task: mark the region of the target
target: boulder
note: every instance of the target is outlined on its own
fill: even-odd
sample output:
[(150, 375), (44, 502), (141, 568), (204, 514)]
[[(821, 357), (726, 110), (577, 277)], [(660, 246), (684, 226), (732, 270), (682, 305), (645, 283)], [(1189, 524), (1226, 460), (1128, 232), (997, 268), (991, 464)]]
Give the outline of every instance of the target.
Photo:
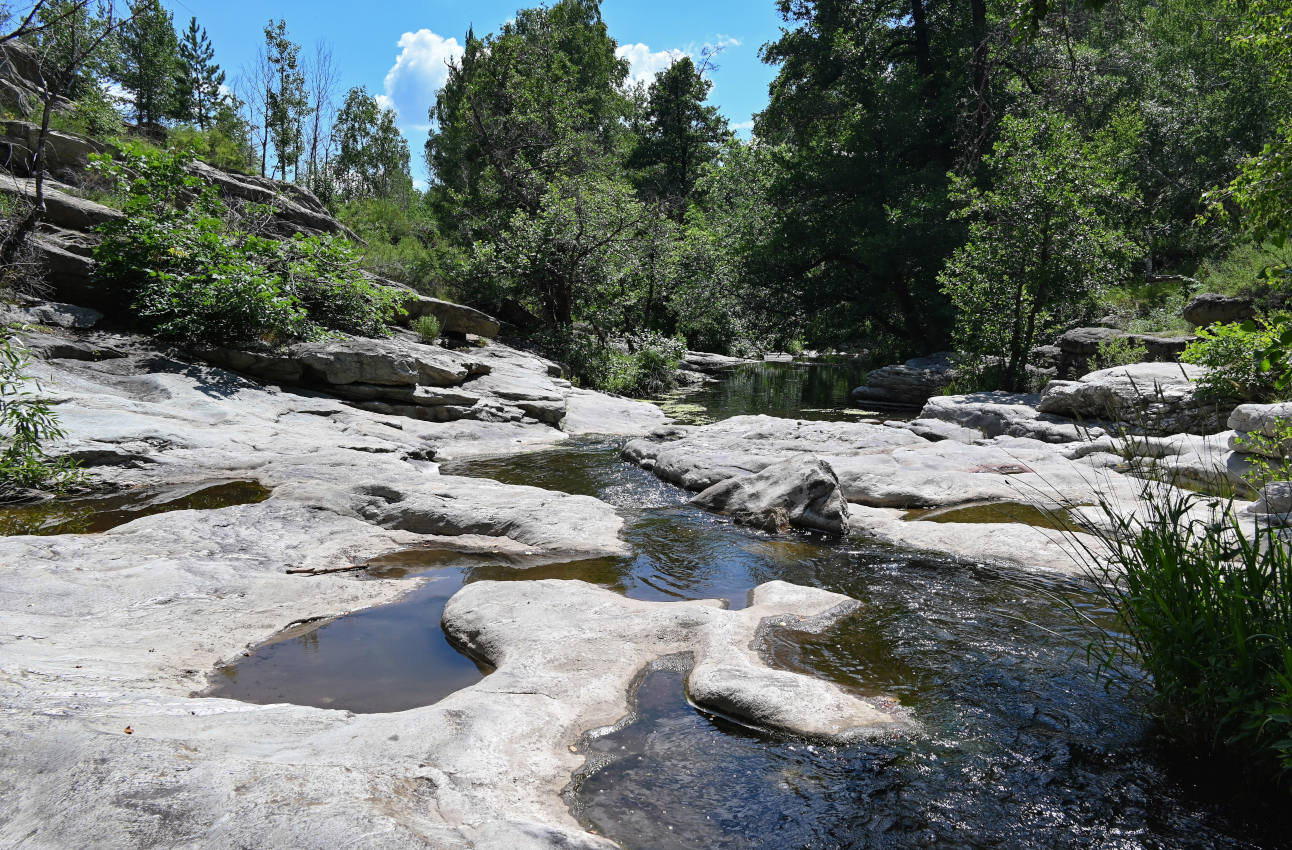
[(885, 366), (871, 371), (866, 375), (866, 384), (853, 390), (853, 398), (861, 402), (899, 407), (918, 407), (947, 387), (956, 376), (951, 352), (939, 352), (934, 354), (909, 360), (902, 364)]
[(1123, 340), (1134, 346), (1143, 346), (1145, 350), (1144, 358), (1145, 362), (1175, 362), (1194, 337), (1190, 336), (1167, 336), (1133, 333), (1110, 327), (1083, 327), (1069, 330), (1060, 336), (1055, 344), (1059, 351), (1056, 364), (1058, 377), (1066, 380), (1078, 377), (1099, 366), (1098, 357), (1102, 346)]
[(1196, 327), (1205, 327), (1210, 325), (1244, 321), (1253, 318), (1255, 314), (1254, 303), (1250, 298), (1212, 293), (1203, 293), (1194, 297), (1182, 311), (1183, 318)]
[(410, 322), (423, 316), (432, 315), (438, 318), (442, 332), (458, 334), (471, 334), (490, 339), (496, 337), (501, 327), (497, 320), (476, 309), (431, 297), (415, 295), (403, 304)]
[[(1038, 409), (1042, 396), (1038, 394), (1023, 394), (996, 391), (933, 397), (923, 406), (919, 418), (907, 426), (924, 437), (931, 426), (917, 423), (941, 422), (953, 427), (968, 429), (984, 438), (993, 438), (1002, 436), (1031, 438), (1047, 443), (1070, 443), (1102, 436), (1105, 432), (1104, 424), (1091, 420), (1075, 423), (1069, 419), (1045, 413)], [(960, 442), (973, 442), (962, 438)], [(945, 432), (951, 438), (953, 432)]]
[[(51, 130), (46, 135), (45, 148), (46, 173), (62, 180), (73, 179), (83, 174), (89, 163), (89, 155), (102, 153), (116, 149), (97, 141), (80, 135)], [(0, 123), (0, 144), (8, 148), (6, 167), (12, 175), (23, 177), (32, 177), (32, 164), (39, 139), (40, 128), (38, 124), (17, 120), (11, 120)]]
[(289, 355), (304, 367), (307, 377), (315, 377), (328, 385), (371, 384), (402, 386), (423, 385), (442, 387), (459, 385), (471, 375), (486, 373), (488, 368), (470, 359), (441, 349), (394, 340), (351, 338), (299, 344), (289, 347)]
[(1182, 433), (1209, 434), (1224, 430), (1229, 411), (1227, 407), (1196, 397), (1196, 380), (1206, 373), (1205, 367), (1188, 364), (1164, 363), (1140, 363), (1091, 372), (1077, 381), (1052, 381), (1044, 390), (1038, 408), (1042, 412), (1079, 420), (1118, 420), (1127, 430), (1160, 435)]
[(684, 370), (708, 374), (717, 374), (729, 371), (747, 363), (756, 362), (744, 358), (734, 357), (706, 352), (693, 351), (687, 350), (680, 364), (680, 368)]
[(781, 516), (792, 526), (838, 534), (846, 532), (848, 511), (837, 477), (829, 464), (819, 458), (801, 455), (767, 467), (759, 473), (731, 478), (706, 489), (692, 499), (692, 504), (717, 512), (730, 514), (742, 523), (779, 530)]

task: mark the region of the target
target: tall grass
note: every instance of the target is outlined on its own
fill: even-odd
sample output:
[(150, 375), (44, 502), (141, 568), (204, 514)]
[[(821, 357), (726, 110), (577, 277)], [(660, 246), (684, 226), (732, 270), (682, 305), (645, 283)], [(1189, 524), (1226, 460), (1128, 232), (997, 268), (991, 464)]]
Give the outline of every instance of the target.
[(1086, 553), (1087, 568), (1118, 617), (1120, 632), (1106, 629), (1092, 647), (1104, 669), (1124, 673), (1145, 671), (1154, 708), (1168, 735), (1241, 766), (1247, 776), (1268, 778), (1287, 787), (1292, 771), (1292, 549), (1274, 528), (1241, 523), (1231, 504), (1162, 485), (1149, 485), (1142, 509), (1130, 515), (1104, 504), (1107, 523), (1100, 534), (1110, 554)]

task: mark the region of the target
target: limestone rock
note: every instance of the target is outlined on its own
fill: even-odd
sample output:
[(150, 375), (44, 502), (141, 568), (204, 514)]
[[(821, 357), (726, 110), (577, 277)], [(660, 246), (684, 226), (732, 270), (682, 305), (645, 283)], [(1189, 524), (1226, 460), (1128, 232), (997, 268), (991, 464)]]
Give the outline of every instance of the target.
[(431, 297), (416, 295), (404, 303), (404, 309), (407, 313), (410, 321), (423, 316), (432, 315), (439, 319), (441, 330), (447, 333), (472, 334), (491, 339), (497, 336), (501, 326), (497, 320), (476, 309)]
[(922, 406), (930, 397), (939, 393), (949, 385), (956, 375), (951, 352), (939, 352), (925, 357), (914, 358), (902, 364), (886, 366), (870, 371), (866, 377), (866, 384), (853, 390), (853, 398), (862, 402), (914, 407)]
[(1242, 321), (1253, 318), (1255, 314), (1254, 304), (1250, 298), (1212, 293), (1202, 293), (1192, 299), (1182, 312), (1183, 317), (1191, 324), (1198, 327)]
[(693, 351), (687, 350), (680, 364), (680, 368), (684, 370), (709, 374), (719, 374), (736, 368), (740, 366), (754, 361), (743, 358), (729, 356), (706, 352)]
[(1209, 434), (1222, 430), (1230, 410), (1220, 405), (1196, 397), (1196, 380), (1207, 372), (1204, 367), (1187, 364), (1163, 363), (1142, 363), (1091, 372), (1077, 381), (1053, 381), (1045, 389), (1037, 409), (1043, 412), (1080, 420), (1121, 420), (1131, 429), (1151, 434), (1196, 433)]
[(388, 340), (351, 338), (293, 345), (289, 350), (292, 358), (299, 361), (306, 370), (320, 376), (327, 384), (338, 385), (362, 383), (401, 386), (422, 384), (433, 386), (457, 386), (471, 375), (485, 373), (488, 369), (469, 358), (431, 347)]
[[(917, 423), (939, 421), (955, 427), (971, 429), (985, 439), (1003, 436), (1031, 438), (1048, 443), (1070, 443), (1099, 437), (1105, 433), (1106, 422), (1090, 421), (1075, 423), (1069, 419), (1041, 412), (1038, 406), (1041, 400), (1040, 394), (1018, 394), (997, 391), (948, 396), (937, 396), (930, 399), (921, 410), (920, 417), (910, 425), (914, 431)], [(962, 438), (960, 442), (973, 442)]]
[(693, 498), (691, 503), (710, 510), (735, 515), (740, 521), (765, 527), (778, 525), (774, 518), (781, 511), (791, 526), (838, 534), (846, 532), (848, 511), (837, 477), (829, 464), (819, 458), (801, 455), (770, 466), (755, 474), (731, 478), (711, 486)]

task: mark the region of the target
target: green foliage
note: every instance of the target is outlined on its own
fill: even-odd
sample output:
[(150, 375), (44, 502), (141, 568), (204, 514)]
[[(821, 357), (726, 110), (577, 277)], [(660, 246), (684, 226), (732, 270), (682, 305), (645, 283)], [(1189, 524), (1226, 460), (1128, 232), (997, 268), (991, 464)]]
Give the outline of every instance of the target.
[(174, 30), (171, 15), (158, 0), (133, 0), (130, 6), (130, 16), (119, 32), (119, 51), (112, 74), (131, 96), (137, 123), (143, 126), (159, 127), (163, 118), (182, 116), (187, 110), (188, 92), (183, 89), (183, 67), (179, 52), (179, 43)]
[(672, 387), (676, 380), (676, 372), (685, 353), (685, 342), (655, 333), (636, 334), (628, 340), (627, 350), (622, 350), (583, 332), (570, 329), (547, 332), (535, 340), (544, 353), (568, 367), (574, 380), (585, 387), (626, 395), (649, 396), (658, 394)]
[(441, 327), (439, 319), (433, 315), (425, 315), (419, 317), (413, 322), (412, 327), (422, 342), (429, 345), (434, 344), (439, 340), (441, 333)]
[(254, 153), (247, 140), (245, 128), (230, 109), (225, 117), (234, 120), (226, 123), (218, 120), (206, 130), (191, 126), (183, 125), (171, 129), (168, 134), (168, 144), (171, 148), (189, 150), (195, 158), (222, 170), (245, 173), (253, 169)]
[(1128, 337), (1121, 337), (1114, 339), (1107, 340), (1099, 344), (1095, 357), (1098, 368), (1103, 369), (1129, 365), (1144, 362), (1147, 357), (1147, 348), (1142, 342), (1138, 342)]
[(1271, 401), (1279, 395), (1281, 381), (1286, 388), (1287, 359), (1276, 352), (1280, 344), (1285, 347), (1292, 341), (1292, 326), (1262, 320), (1218, 325), (1198, 329), (1198, 339), (1188, 345), (1180, 358), (1184, 362), (1207, 367), (1211, 370), (1199, 382), (1199, 395), (1216, 399), (1240, 399), (1246, 401)]
[(1120, 182), (1106, 150), (1117, 145), (1116, 137), (1083, 142), (1071, 124), (1058, 115), (1046, 113), (1030, 118), (1006, 117), (998, 143), (984, 162), (993, 184), (985, 191), (967, 179), (952, 175), (952, 195), (961, 206), (956, 215), (970, 220), (969, 241), (956, 251), (939, 277), (956, 310), (955, 344), (960, 352), (999, 359), (1004, 389), (1025, 389), (1027, 355), (1038, 339), (1091, 313), (1103, 286), (1126, 279), (1136, 247), (1117, 226), (1134, 193)]
[(1103, 506), (1112, 528), (1100, 535), (1112, 554), (1106, 561), (1090, 551), (1090, 571), (1120, 623), (1092, 646), (1106, 669), (1131, 677), (1142, 668), (1152, 689), (1154, 705), (1169, 734), (1226, 757), (1249, 777), (1286, 777), (1292, 763), (1292, 550), (1274, 528), (1244, 529), (1230, 506), (1171, 488), (1150, 489), (1145, 512), (1126, 517), (1107, 505)]
[(337, 196), (342, 202), (371, 198), (406, 202), (412, 191), (412, 181), (409, 171), (409, 152), (407, 143), (396, 126), (396, 115), (392, 109), (384, 108), (361, 86), (350, 90), (333, 126), (332, 137), (338, 151), (331, 163), (331, 174)]
[(275, 172), (285, 180), (289, 169), (295, 169), (303, 151), (303, 119), (309, 107), (304, 75), (299, 66), (299, 46), (289, 38), (285, 21), (280, 19), (276, 22), (270, 21), (264, 28), (266, 62), (270, 70), (269, 86), (265, 93), (265, 125), (277, 156)]
[(26, 349), (14, 338), (0, 339), (0, 502), (15, 499), (35, 490), (64, 491), (80, 481), (81, 475), (75, 463), (68, 458), (53, 458), (47, 455), (43, 447), (48, 441), (62, 438), (64, 433), (52, 408), (39, 394), (39, 388), (23, 373), (30, 362)]
[(121, 135), (124, 131), (124, 125), (120, 114), (108, 95), (99, 85), (86, 88), (70, 110), (51, 114), (51, 128), (67, 132), (77, 133), (97, 139), (110, 139)]
[(136, 311), (160, 337), (187, 344), (280, 343), (295, 339), (313, 339), (331, 331), (370, 336), (388, 335), (386, 325), (402, 300), (396, 291), (370, 282), (361, 272), (359, 256), (343, 238), (321, 235), (280, 240), (259, 234), (255, 222), (268, 212), (251, 207), (240, 212), (225, 207), (213, 190), (185, 170), (186, 156), (183, 152), (153, 152), (127, 148), (122, 163), (101, 157), (96, 166), (118, 181), (128, 198), (122, 219), (102, 225), (103, 238), (95, 253), (101, 277), (132, 292)]
[(364, 198), (348, 202), (337, 211), (338, 218), (358, 234), (365, 244), (361, 249), (366, 267), (375, 274), (407, 284), (426, 294), (440, 295), (445, 287), (445, 281), (455, 276), (461, 264), (461, 250), (447, 243), (440, 233), (432, 213), (422, 196), (415, 194), (408, 199)]
[(227, 75), (214, 60), (214, 49), (204, 28), (199, 28), (195, 17), (191, 17), (189, 25), (178, 45), (178, 55), (183, 67), (182, 91), (183, 101), (178, 116), (195, 122), (199, 130), (204, 132), (215, 124), (222, 109), (227, 106), (227, 99), (221, 90)]

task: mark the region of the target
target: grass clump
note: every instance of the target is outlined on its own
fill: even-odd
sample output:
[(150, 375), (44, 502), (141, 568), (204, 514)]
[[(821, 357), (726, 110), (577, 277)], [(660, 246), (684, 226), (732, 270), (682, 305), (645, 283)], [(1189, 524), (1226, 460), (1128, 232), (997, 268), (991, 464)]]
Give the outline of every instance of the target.
[(435, 315), (424, 315), (414, 320), (412, 328), (418, 335), (421, 342), (428, 345), (434, 344), (439, 340), (441, 333), (441, 323)]
[(1169, 736), (1242, 768), (1242, 773), (1286, 786), (1292, 767), (1292, 550), (1276, 529), (1244, 527), (1227, 503), (1159, 485), (1149, 489), (1144, 511), (1128, 517), (1104, 505), (1109, 525), (1101, 534), (1110, 554), (1099, 557), (1087, 550), (1089, 570), (1119, 620), (1115, 630), (1106, 630), (1092, 647), (1104, 669), (1139, 679), (1150, 687), (1153, 708)]

